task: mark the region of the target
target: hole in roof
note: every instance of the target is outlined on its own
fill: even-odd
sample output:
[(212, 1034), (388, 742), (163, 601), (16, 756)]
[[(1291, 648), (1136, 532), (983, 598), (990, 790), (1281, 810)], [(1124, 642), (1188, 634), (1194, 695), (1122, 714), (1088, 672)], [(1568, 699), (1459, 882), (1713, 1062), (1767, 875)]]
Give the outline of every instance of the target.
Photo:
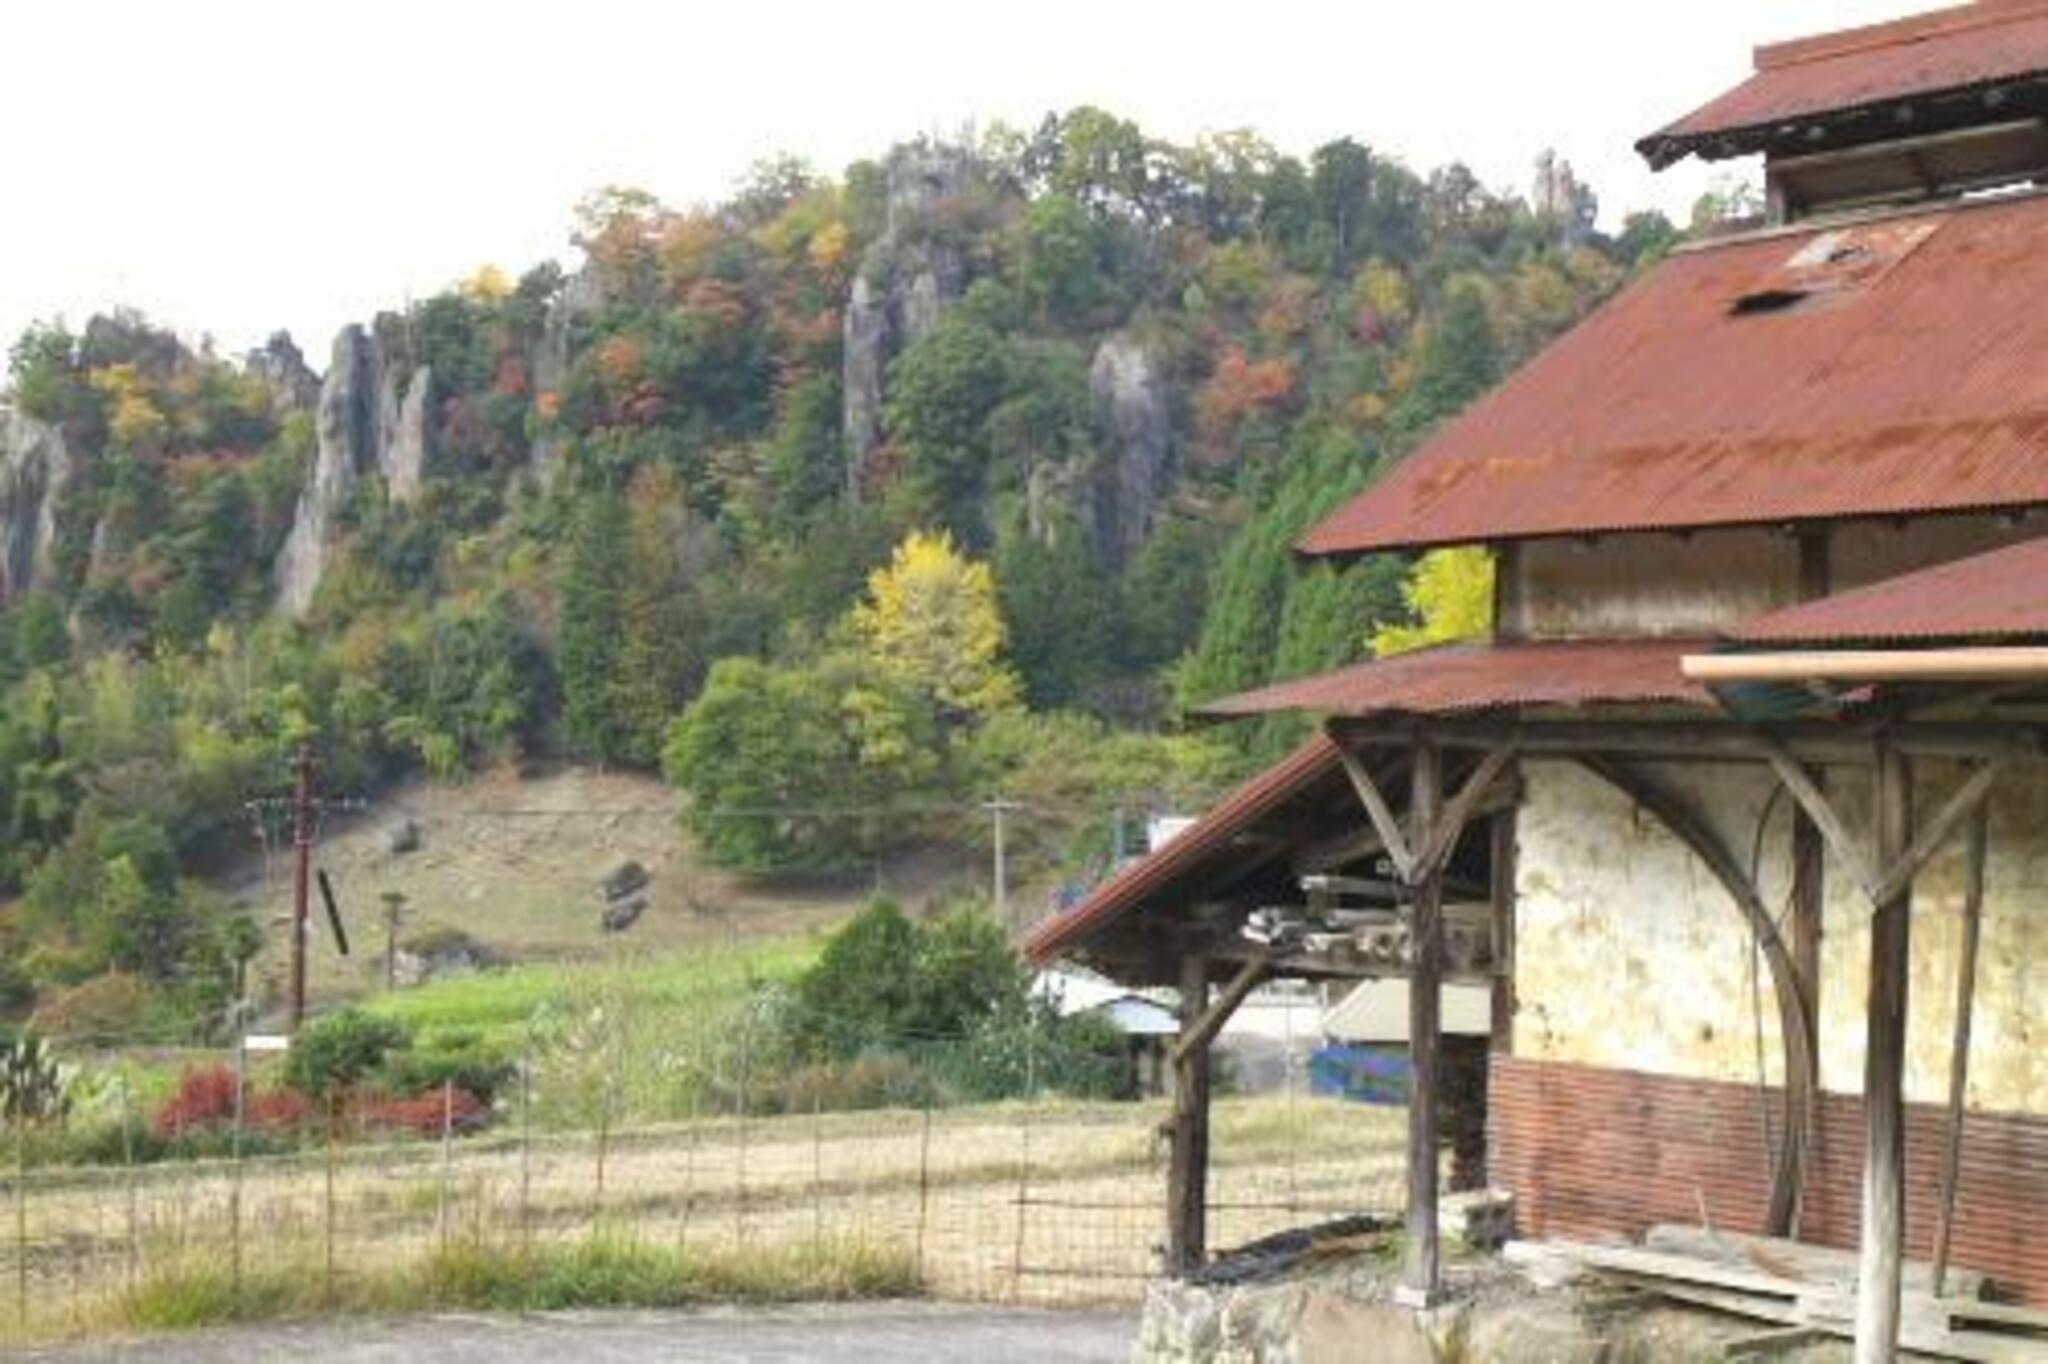
[(1732, 316), (1744, 316), (1785, 311), (1809, 297), (1810, 290), (1787, 288), (1768, 288), (1745, 294), (1737, 298), (1729, 310)]

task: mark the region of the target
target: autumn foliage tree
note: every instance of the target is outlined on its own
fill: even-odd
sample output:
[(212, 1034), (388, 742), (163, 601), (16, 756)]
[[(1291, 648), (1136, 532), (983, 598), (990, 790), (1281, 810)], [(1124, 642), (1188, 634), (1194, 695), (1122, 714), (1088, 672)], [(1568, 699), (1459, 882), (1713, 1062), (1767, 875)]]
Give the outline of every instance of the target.
[(961, 555), (948, 533), (912, 533), (897, 547), (888, 566), (869, 576), (867, 599), (855, 606), (850, 622), (863, 650), (883, 674), (931, 701), (948, 722), (972, 724), (1018, 704), (1021, 686), (1004, 657), (1008, 632), (997, 605), (995, 582), (988, 566)]

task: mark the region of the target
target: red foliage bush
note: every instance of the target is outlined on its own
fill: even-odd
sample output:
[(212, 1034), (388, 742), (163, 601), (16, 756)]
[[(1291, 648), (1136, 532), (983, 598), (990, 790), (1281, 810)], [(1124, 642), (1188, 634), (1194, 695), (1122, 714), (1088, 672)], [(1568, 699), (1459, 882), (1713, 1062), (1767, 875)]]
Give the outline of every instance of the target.
[(232, 1121), (235, 1104), (236, 1079), (232, 1069), (224, 1065), (189, 1068), (182, 1074), (177, 1088), (153, 1116), (152, 1125), (158, 1136), (169, 1138), (186, 1131)]
[(487, 1108), (479, 1098), (465, 1089), (454, 1088), (446, 1095), (438, 1089), (404, 1097), (374, 1094), (360, 1095), (355, 1105), (356, 1114), (362, 1126), (406, 1131), (421, 1135), (439, 1136), (445, 1117), (450, 1118), (455, 1131), (470, 1131), (482, 1126), (487, 1119)]
[[(160, 1137), (173, 1138), (185, 1132), (229, 1126), (234, 1118), (236, 1079), (231, 1067), (218, 1065), (186, 1069), (177, 1088), (152, 1118), (152, 1127)], [(284, 1131), (304, 1124), (313, 1106), (305, 1096), (289, 1088), (258, 1092), (252, 1089), (244, 1095), (243, 1125), (251, 1130)]]

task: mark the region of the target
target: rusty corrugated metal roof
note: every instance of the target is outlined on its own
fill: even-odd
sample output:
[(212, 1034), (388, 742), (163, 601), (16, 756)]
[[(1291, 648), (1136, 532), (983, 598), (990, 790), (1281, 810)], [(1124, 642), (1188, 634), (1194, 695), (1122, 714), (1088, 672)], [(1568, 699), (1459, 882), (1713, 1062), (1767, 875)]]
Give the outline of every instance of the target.
[(1761, 234), (1676, 254), (1609, 302), (1305, 536), (1302, 552), (1339, 555), (1532, 537), (2017, 507), (2048, 503), (2048, 195), (2031, 194), (1853, 225)]
[(1217, 719), (1286, 711), (1307, 711), (1349, 719), (1381, 714), (1445, 715), (1509, 707), (1671, 703), (1707, 706), (1713, 701), (1706, 689), (1682, 677), (1680, 658), (1705, 646), (1699, 639), (1658, 638), (1453, 644), (1424, 649), (1271, 686), (1209, 703), (1200, 713)]
[(1042, 923), (1026, 939), (1024, 953), (1032, 962), (1043, 962), (1061, 954), (1174, 881), (1199, 873), (1215, 856), (1229, 851), (1235, 839), (1265, 816), (1304, 793), (1317, 782), (1340, 770), (1336, 745), (1320, 733), (1281, 762), (1255, 776), (1216, 803), (1200, 819), (1159, 848), (1125, 866), (1098, 887), (1078, 905)]
[[(1803, 122), (1829, 117), (1852, 116), (1903, 100), (1976, 92), (1999, 83), (2036, 78), (2048, 71), (2048, 5), (2039, 0), (1980, 1), (1894, 21), (1757, 48), (1754, 74), (1740, 85), (1635, 145), (1653, 166), (1663, 167), (1694, 151), (1710, 159), (1758, 151), (1763, 140), (1793, 132)], [(1918, 121), (1872, 120), (1873, 136), (1914, 130)], [(1992, 106), (1981, 117), (1997, 117), (2001, 106)]]
[(2025, 542), (1909, 573), (1750, 619), (1730, 632), (1730, 638), (1745, 643), (1769, 644), (1916, 641), (1941, 639), (1993, 641), (2048, 637), (2048, 535)]

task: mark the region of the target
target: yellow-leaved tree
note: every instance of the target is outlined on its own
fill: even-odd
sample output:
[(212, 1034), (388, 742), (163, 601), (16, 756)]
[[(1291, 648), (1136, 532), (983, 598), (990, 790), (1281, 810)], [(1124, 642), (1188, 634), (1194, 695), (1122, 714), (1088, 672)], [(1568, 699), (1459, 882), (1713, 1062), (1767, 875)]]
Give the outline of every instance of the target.
[(891, 680), (931, 699), (944, 716), (978, 722), (1019, 703), (1020, 682), (1003, 657), (1007, 633), (997, 605), (994, 579), (988, 566), (961, 555), (948, 534), (913, 532), (898, 545), (889, 564), (869, 575), (867, 599), (853, 608), (852, 625), (866, 655)]
[(1418, 562), (1402, 592), (1419, 623), (1382, 626), (1370, 641), (1374, 656), (1381, 658), (1426, 646), (1487, 635), (1493, 624), (1494, 570), (1491, 554), (1477, 547), (1431, 551)]

